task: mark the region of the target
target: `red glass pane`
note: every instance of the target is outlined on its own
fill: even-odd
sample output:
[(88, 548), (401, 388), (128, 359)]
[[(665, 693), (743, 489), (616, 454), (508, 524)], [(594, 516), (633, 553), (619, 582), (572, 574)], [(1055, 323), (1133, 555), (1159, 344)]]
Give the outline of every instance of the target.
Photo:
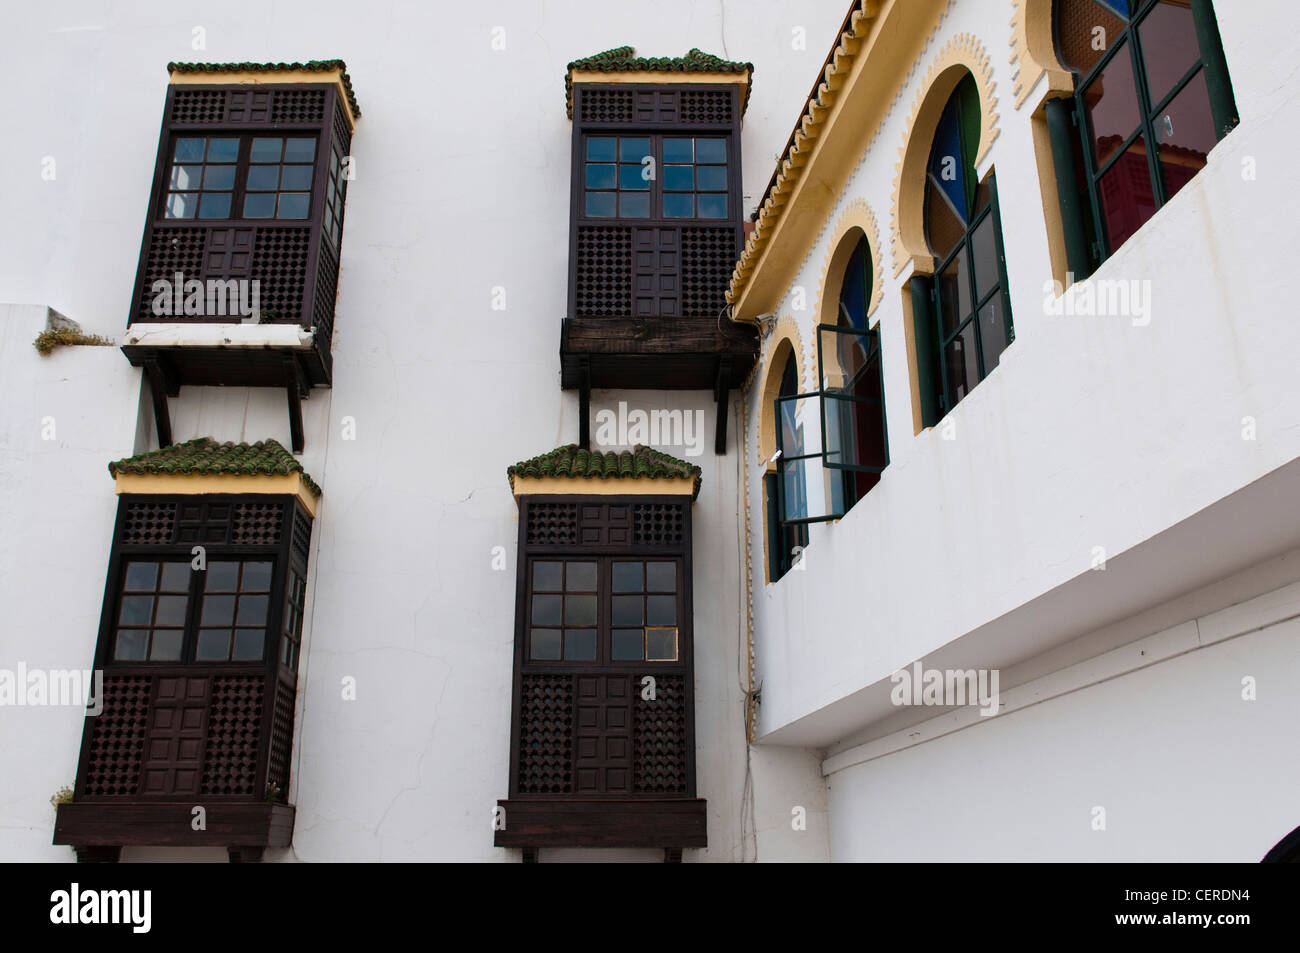
[(1144, 18), (1139, 29), (1143, 57), (1152, 105), (1158, 105), (1190, 69), (1200, 61), (1200, 52), (1192, 11), (1185, 1), (1160, 0), (1153, 11)]
[(1099, 192), (1103, 224), (1112, 251), (1116, 250), (1155, 213), (1156, 205), (1147, 159), (1145, 136), (1139, 136), (1099, 181)]
[(1102, 166), (1138, 128), (1141, 119), (1130, 52), (1125, 45), (1084, 91), (1084, 100), (1087, 105), (1091, 122), (1092, 147), (1097, 169)]
[(1202, 71), (1183, 88), (1165, 111), (1158, 115), (1154, 123), (1158, 140), (1158, 154), (1168, 196), (1172, 198), (1207, 162), (1207, 154), (1217, 142), (1217, 138), (1204, 71)]

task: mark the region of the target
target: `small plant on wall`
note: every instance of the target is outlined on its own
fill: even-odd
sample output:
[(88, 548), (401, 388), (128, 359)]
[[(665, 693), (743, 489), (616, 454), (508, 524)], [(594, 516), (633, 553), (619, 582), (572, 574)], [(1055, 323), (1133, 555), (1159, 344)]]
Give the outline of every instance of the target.
[(265, 800), (270, 803), (281, 802), (283, 793), (278, 785), (274, 782), (268, 782), (266, 786), (265, 796)]
[(74, 789), (70, 786), (63, 786), (54, 793), (50, 799), (50, 803), (56, 807), (61, 804), (71, 803), (73, 801)]
[(42, 356), (47, 356), (56, 348), (62, 346), (84, 345), (93, 346), (112, 346), (114, 342), (98, 335), (88, 334), (79, 330), (63, 327), (44, 330), (40, 333), (32, 344)]

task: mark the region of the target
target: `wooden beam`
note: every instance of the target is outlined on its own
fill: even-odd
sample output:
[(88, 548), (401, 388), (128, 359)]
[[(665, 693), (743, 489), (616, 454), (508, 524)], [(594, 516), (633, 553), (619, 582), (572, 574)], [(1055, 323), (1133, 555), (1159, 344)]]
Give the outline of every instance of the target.
[(538, 863), (539, 849), (534, 847), (526, 847), (522, 849), (522, 863)]
[(295, 358), (287, 355), (284, 360), (285, 376), (291, 432), (292, 453), (302, 453), (305, 445), (301, 403), (301, 399), (306, 393), (306, 382)]
[(664, 848), (664, 862), (680, 864), (682, 861), (682, 848)]
[(589, 360), (581, 359), (579, 390), (579, 446), (585, 450), (590, 450), (590, 383), (591, 377)]
[(726, 354), (719, 356), (714, 388), (714, 399), (718, 406), (715, 434), (715, 455), (725, 455), (727, 440), (727, 427), (729, 400), (729, 382), (732, 362), (731, 355)]
[(151, 393), (154, 411), (156, 430), (160, 448), (172, 445), (173, 439), (167, 401), (166, 380), (158, 360), (151, 359), (146, 361), (144, 366)]

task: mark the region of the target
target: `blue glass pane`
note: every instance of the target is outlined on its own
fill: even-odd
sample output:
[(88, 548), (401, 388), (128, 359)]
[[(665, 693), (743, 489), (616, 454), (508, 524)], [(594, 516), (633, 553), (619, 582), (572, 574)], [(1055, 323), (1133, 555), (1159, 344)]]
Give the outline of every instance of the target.
[(280, 161), (283, 144), (283, 140), (279, 138), (254, 138), (249, 161), (261, 163)]
[(588, 217), (614, 217), (616, 213), (615, 194), (611, 193), (588, 192), (586, 196), (585, 213)]
[(284, 166), (281, 175), (281, 188), (287, 190), (304, 191), (310, 189), (312, 181), (312, 167), (308, 165), (300, 165), (296, 166)]
[(663, 174), (664, 178), (664, 189), (668, 191), (692, 191), (694, 187), (694, 168), (690, 166), (670, 166), (664, 166)]
[(703, 218), (727, 218), (727, 195), (719, 193), (709, 193), (697, 195), (698, 217)]
[(697, 139), (695, 145), (697, 163), (726, 163), (726, 147), (725, 140), (719, 139)]
[(238, 159), (239, 140), (235, 138), (214, 138), (209, 141), (207, 161), (211, 163), (226, 162), (234, 162)]
[(664, 204), (664, 216), (668, 218), (688, 218), (693, 217), (694, 213), (693, 195), (689, 194), (665, 194), (663, 198)]
[(960, 142), (960, 132), (956, 96), (945, 107), (936, 130), (928, 171), (931, 181), (947, 201), (964, 226), (969, 217), (966, 201), (966, 170)]
[(611, 164), (588, 164), (586, 168), (586, 175), (585, 186), (590, 189), (611, 189), (615, 187), (616, 181), (616, 166)]
[(165, 218), (191, 218), (195, 215), (198, 198), (197, 193), (172, 193), (168, 195), (165, 214)]
[(299, 219), (308, 218), (310, 193), (296, 193), (281, 193), (279, 200), (279, 208), (277, 217), (283, 219)]
[(621, 193), (619, 203), (621, 216), (629, 218), (648, 218), (650, 209), (650, 194), (646, 193)]
[(727, 191), (727, 171), (725, 166), (701, 166), (696, 172), (698, 187), (702, 191)]
[(278, 188), (280, 166), (263, 166), (249, 168), (247, 187), (248, 191), (270, 191)]
[(851, 256), (844, 277), (840, 298), (841, 309), (840, 320), (849, 326), (861, 329), (866, 327), (867, 294), (865, 268), (865, 240), (861, 240)]
[(272, 193), (249, 193), (245, 199), (243, 218), (269, 218), (274, 216), (276, 196)]
[(199, 165), (177, 165), (172, 167), (170, 183), (170, 189), (175, 190), (198, 189), (204, 166)]
[(619, 166), (619, 188), (625, 190), (649, 190), (650, 182), (644, 171), (645, 167), (638, 165), (625, 164)]
[(207, 166), (204, 173), (203, 188), (207, 190), (229, 190), (233, 188), (235, 173), (235, 166), (231, 165)]
[(690, 163), (694, 161), (693, 152), (693, 140), (689, 138), (666, 138), (663, 143), (663, 162), (668, 163)]
[(640, 163), (644, 157), (650, 155), (650, 146), (648, 138), (625, 138), (620, 140), (620, 161)]
[(176, 141), (174, 157), (177, 162), (202, 162), (204, 158), (206, 141), (204, 138), (181, 138)]
[(591, 161), (614, 161), (616, 157), (616, 140), (612, 138), (588, 138), (587, 143), (587, 149), (586, 160)]
[(227, 192), (218, 192), (216, 193), (204, 193), (201, 200), (198, 217), (205, 219), (222, 219), (230, 217), (231, 193)]
[(285, 141), (284, 162), (313, 162), (315, 155), (315, 140), (308, 138), (292, 138)]
[(1101, 4), (1125, 19), (1130, 18), (1130, 5), (1129, 0), (1096, 0)]

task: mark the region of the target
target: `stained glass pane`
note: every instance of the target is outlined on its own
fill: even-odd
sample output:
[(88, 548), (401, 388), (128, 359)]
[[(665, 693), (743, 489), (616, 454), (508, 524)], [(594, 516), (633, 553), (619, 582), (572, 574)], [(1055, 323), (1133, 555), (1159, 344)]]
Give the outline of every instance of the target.
[(1155, 213), (1156, 205), (1147, 161), (1145, 137), (1139, 136), (1099, 181), (1098, 195), (1102, 208), (1102, 221), (1111, 251), (1120, 247)]

